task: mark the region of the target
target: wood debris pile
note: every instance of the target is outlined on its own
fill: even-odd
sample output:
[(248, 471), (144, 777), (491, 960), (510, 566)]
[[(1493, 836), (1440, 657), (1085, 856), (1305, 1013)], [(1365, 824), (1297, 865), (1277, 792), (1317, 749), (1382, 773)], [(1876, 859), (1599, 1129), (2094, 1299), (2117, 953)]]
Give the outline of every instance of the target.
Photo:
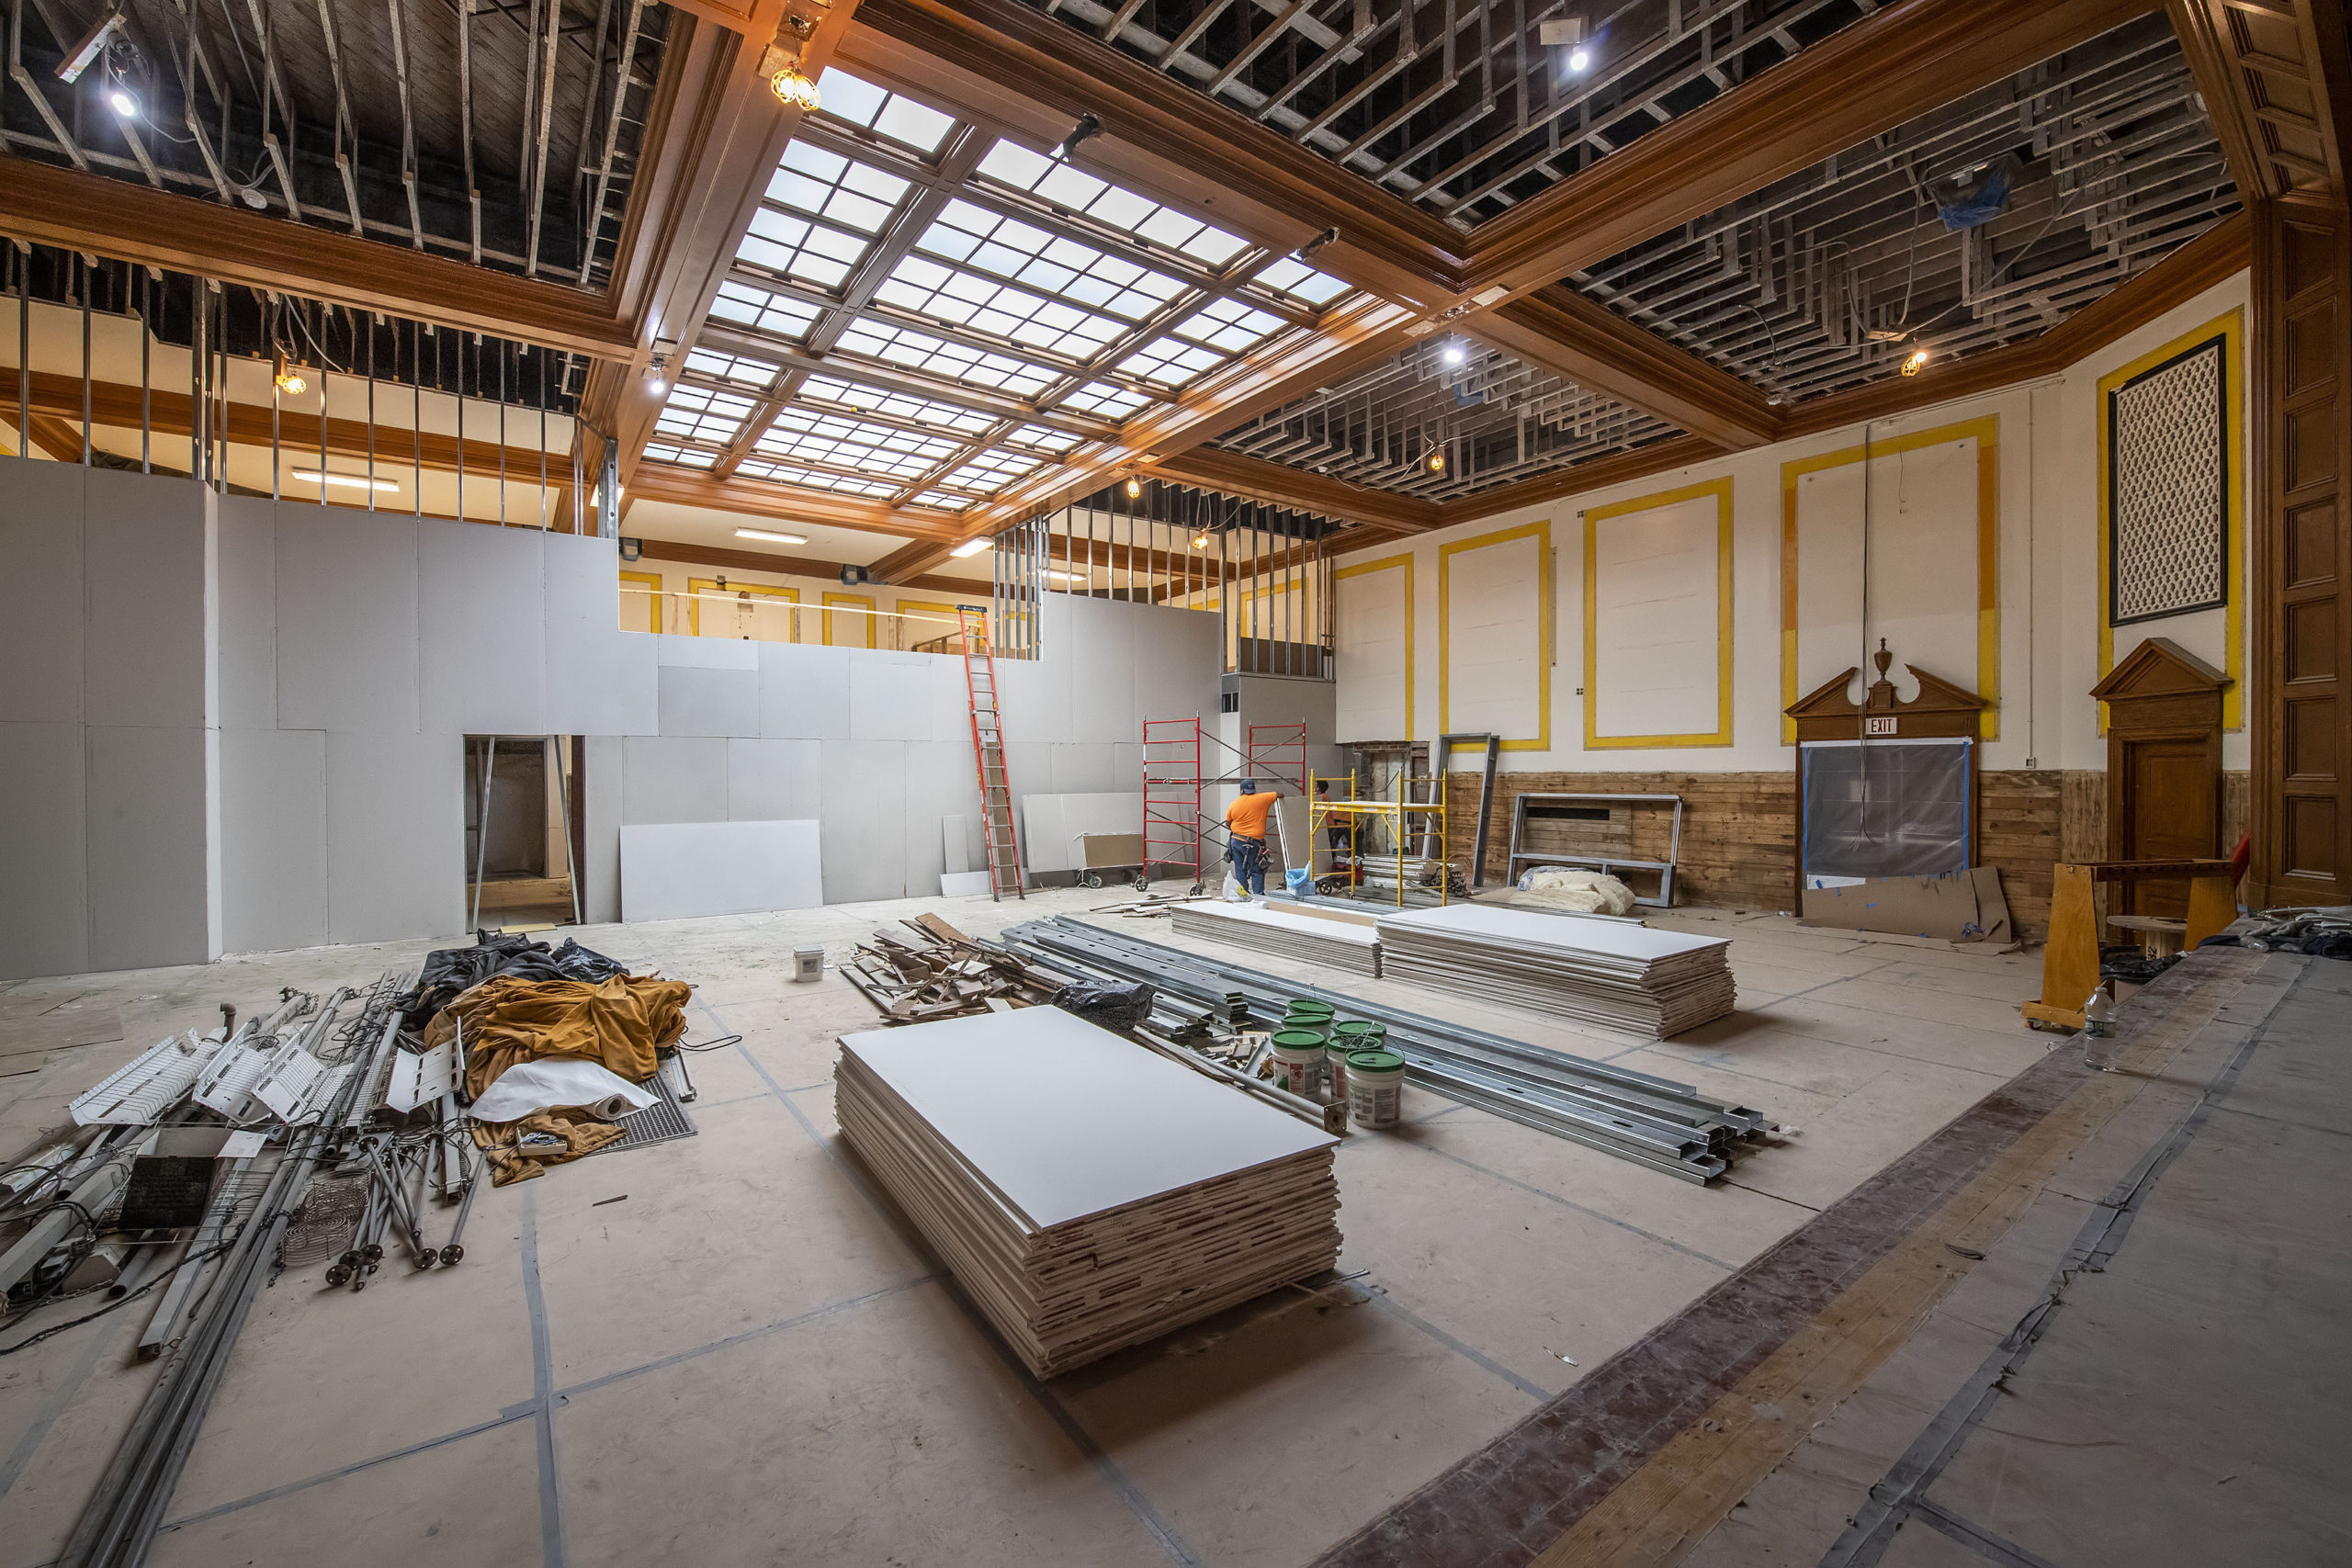
[(1039, 973), (1019, 955), (978, 943), (936, 915), (928, 914), (901, 922), (919, 941), (888, 928), (877, 929), (869, 942), (857, 944), (858, 959), (842, 965), (842, 972), (884, 1014), (888, 1024), (919, 1023), (1049, 1003), (1063, 983)]

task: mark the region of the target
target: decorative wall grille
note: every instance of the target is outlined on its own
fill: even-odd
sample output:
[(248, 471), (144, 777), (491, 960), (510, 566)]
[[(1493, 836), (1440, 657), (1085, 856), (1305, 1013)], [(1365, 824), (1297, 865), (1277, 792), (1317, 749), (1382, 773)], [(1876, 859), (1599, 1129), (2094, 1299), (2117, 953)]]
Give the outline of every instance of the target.
[(2228, 482), (2225, 438), (2227, 373), (2223, 339), (2216, 335), (2114, 389), (2109, 412), (2110, 473), (2110, 624), (2120, 625), (2222, 606), (2227, 598), (2226, 514)]

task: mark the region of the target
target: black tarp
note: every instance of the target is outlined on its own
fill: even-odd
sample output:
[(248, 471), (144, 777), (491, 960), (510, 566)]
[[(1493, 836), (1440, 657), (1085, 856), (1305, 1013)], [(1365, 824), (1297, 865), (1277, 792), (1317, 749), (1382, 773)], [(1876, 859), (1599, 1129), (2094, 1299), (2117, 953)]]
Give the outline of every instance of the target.
[(460, 993), (498, 975), (527, 979), (597, 982), (627, 972), (623, 965), (569, 939), (554, 949), (520, 933), (481, 931), (475, 946), (438, 950), (427, 955), (417, 987), (401, 1000), (406, 1028), (420, 1029)]

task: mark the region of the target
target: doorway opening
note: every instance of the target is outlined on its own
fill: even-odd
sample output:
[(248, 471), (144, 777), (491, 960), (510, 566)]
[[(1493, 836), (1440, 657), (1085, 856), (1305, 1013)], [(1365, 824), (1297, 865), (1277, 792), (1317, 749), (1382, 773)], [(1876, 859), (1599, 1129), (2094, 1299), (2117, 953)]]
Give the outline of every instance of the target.
[(465, 743), (465, 816), (466, 895), (471, 928), (529, 931), (581, 922), (581, 900), (577, 867), (582, 857), (578, 835), (583, 818), (577, 736), (466, 736)]

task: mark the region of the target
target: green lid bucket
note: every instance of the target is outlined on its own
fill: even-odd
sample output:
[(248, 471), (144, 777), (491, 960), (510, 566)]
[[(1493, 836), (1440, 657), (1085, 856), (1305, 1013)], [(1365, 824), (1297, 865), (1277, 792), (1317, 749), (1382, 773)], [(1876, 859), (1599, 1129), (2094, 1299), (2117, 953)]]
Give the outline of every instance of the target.
[(1336, 1013), (1336, 1005), (1324, 1001), (1302, 998), (1288, 1002), (1286, 1010), (1286, 1018), (1294, 1020), (1314, 1020), (1319, 1021), (1329, 1021)]
[(1286, 1029), (1273, 1033), (1271, 1037), (1271, 1043), (1277, 1052), (1311, 1053), (1319, 1055), (1327, 1049), (1324, 1036), (1317, 1031)]
[(1405, 1058), (1396, 1053), (1381, 1049), (1366, 1049), (1349, 1053), (1347, 1059), (1351, 1075), (1391, 1073), (1402, 1074), (1406, 1066)]
[(1387, 1025), (1378, 1021), (1350, 1020), (1337, 1023), (1334, 1029), (1334, 1035), (1351, 1049), (1375, 1046), (1385, 1039)]

